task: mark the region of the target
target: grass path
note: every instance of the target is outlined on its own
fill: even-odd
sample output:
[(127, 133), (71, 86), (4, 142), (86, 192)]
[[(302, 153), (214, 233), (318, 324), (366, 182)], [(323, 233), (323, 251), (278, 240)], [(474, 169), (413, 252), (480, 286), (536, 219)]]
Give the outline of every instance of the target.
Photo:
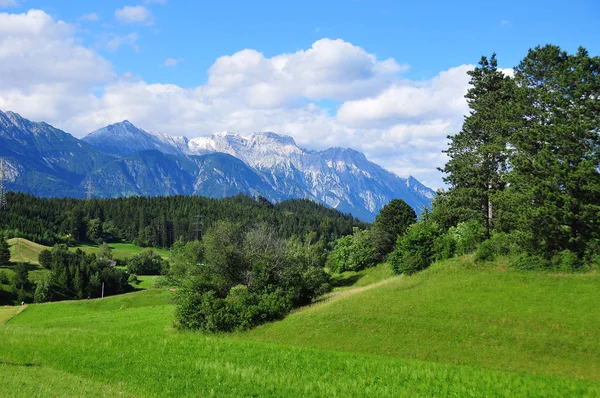
[(0, 325), (1, 325), (7, 322), (11, 319), (16, 316), (27, 308), (27, 306), (0, 306)]
[(332, 292), (325, 295), (319, 299), (309, 306), (303, 307), (298, 309), (297, 311), (303, 311), (311, 307), (318, 306), (322, 306), (326, 304), (335, 302), (336, 301), (358, 293), (377, 288), (390, 283), (393, 283), (396, 279), (402, 276), (397, 276), (369, 284), (353, 288), (349, 288), (337, 290), (332, 291)]

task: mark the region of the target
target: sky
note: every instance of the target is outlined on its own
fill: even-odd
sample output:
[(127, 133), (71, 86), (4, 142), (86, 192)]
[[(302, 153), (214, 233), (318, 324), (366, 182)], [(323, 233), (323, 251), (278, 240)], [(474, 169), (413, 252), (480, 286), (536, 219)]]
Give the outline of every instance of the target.
[(483, 55), (497, 54), (500, 67), (508, 73), (534, 46), (553, 43), (572, 53), (581, 45), (593, 55), (600, 55), (600, 0), (544, 1), (446, 1), (329, 0), (277, 1), (106, 0), (102, 1), (0, 0), (0, 110), (17, 112), (26, 118), (49, 123), (78, 137), (109, 124), (127, 119), (141, 128), (194, 138), (222, 131), (235, 132), (245, 136), (258, 131), (271, 131), (292, 136), (301, 147), (318, 150), (333, 146), (348, 147), (362, 151), (371, 160), (403, 177), (411, 175), (433, 188), (443, 187), (442, 174), (435, 168), (444, 166), (447, 136), (457, 133), (468, 110), (464, 97), (469, 85), (468, 73)]

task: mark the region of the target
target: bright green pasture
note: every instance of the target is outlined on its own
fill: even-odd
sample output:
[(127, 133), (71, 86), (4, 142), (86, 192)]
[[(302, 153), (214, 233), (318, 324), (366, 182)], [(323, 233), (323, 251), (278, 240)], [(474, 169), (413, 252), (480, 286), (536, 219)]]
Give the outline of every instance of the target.
[(238, 338), (319, 348), (457, 364), (600, 381), (600, 273), (562, 275), (504, 270), (499, 267), (475, 267), (465, 258), (436, 265), (418, 275), (388, 279), (372, 288), (360, 288), (356, 294), (350, 291), (290, 315), (285, 320), (264, 325), (244, 334)]
[[(384, 396), (600, 396), (599, 275), (555, 275), (507, 271), (496, 268), (479, 268), (458, 260), (438, 265), (418, 275), (380, 280), (373, 284), (339, 290), (318, 304), (296, 311), (284, 320), (236, 335), (210, 335), (178, 331), (172, 327), (172, 294), (166, 289), (153, 289), (101, 299), (32, 305), (0, 328), (0, 375), (2, 379), (15, 378), (29, 389), (19, 390), (14, 383), (0, 383), (0, 396), (30, 396), (39, 382), (39, 391), (51, 391), (58, 396), (87, 395), (86, 388), (109, 394), (122, 392), (139, 396), (319, 396)], [(61, 384), (54, 380), (59, 374), (75, 381)], [(381, 270), (372, 270), (373, 281)]]
[(49, 249), (49, 247), (35, 243), (26, 239), (20, 238), (14, 238), (7, 241), (9, 245), (11, 254), (11, 262), (15, 263), (18, 262), (28, 262), (32, 264), (38, 264), (38, 258), (41, 251), (45, 249)]
[[(113, 258), (118, 259), (124, 259), (140, 253), (147, 250), (152, 250), (160, 255), (165, 259), (169, 259), (169, 251), (167, 250), (155, 248), (146, 248), (127, 243), (111, 243), (107, 245), (112, 249)], [(81, 245), (72, 249), (74, 250), (78, 248), (89, 254), (92, 253), (99, 253), (99, 246), (95, 245)]]

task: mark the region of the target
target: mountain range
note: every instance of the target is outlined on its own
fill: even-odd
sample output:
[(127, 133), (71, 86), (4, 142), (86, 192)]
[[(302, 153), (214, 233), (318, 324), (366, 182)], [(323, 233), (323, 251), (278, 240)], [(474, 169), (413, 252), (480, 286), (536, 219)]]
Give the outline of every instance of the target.
[(32, 122), (15, 113), (0, 111), (0, 155), (5, 161), (5, 171), (8, 189), (32, 193), (39, 196), (66, 197), (85, 197), (89, 190), (94, 197), (149, 196), (164, 195), (199, 195), (218, 198), (242, 193), (253, 196), (262, 196), (273, 202), (296, 198), (307, 198), (367, 221), (372, 221), (379, 210), (393, 198), (402, 198), (419, 213), (423, 207), (430, 205), (434, 192), (412, 177), (402, 178), (369, 161), (361, 152), (345, 148), (332, 148), (322, 151), (307, 150), (298, 146), (292, 137), (266, 132), (256, 133), (248, 138), (228, 132), (192, 139), (141, 129), (126, 121), (110, 125), (95, 131), (80, 140), (45, 123)]

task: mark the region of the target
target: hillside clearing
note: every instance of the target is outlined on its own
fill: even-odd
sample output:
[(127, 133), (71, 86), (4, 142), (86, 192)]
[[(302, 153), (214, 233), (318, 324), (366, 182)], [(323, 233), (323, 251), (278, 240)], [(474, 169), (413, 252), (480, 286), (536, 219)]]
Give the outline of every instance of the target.
[[(39, 264), (38, 260), (40, 252), (46, 249), (51, 251), (52, 247), (41, 245), (23, 238), (13, 238), (8, 240), (11, 253), (11, 261), (15, 263), (18, 262), (28, 262), (35, 265)], [(143, 252), (147, 250), (152, 250), (159, 254), (164, 259), (169, 259), (169, 251), (163, 249), (142, 247), (127, 243), (111, 243), (107, 245), (112, 249), (113, 258), (121, 260)], [(68, 248), (73, 251), (79, 249), (89, 254), (99, 252), (99, 245), (81, 245)]]

